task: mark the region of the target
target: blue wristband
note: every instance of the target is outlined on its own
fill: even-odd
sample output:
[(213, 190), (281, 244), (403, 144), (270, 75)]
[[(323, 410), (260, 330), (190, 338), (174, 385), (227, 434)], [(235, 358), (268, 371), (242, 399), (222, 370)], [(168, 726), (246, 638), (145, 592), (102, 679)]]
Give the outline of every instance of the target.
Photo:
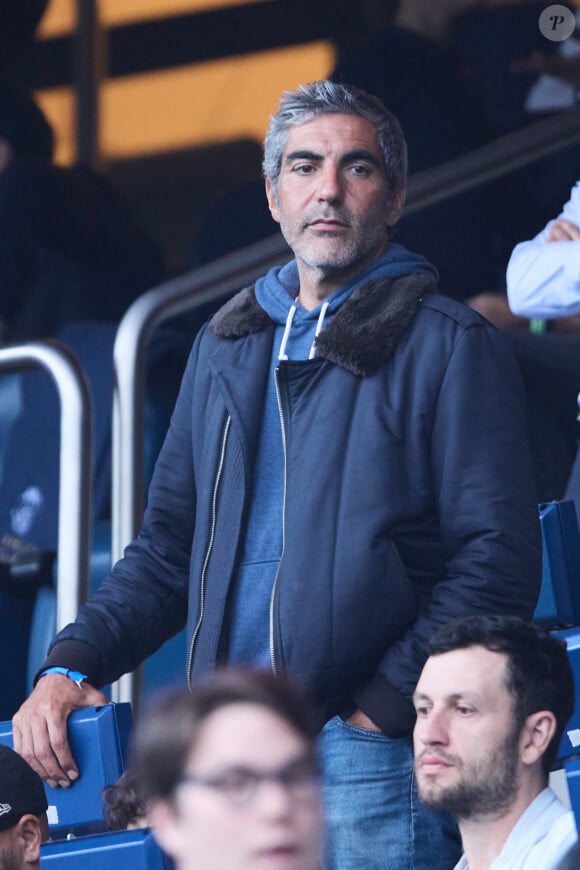
[(81, 672), (67, 668), (58, 666), (53, 666), (46, 669), (39, 675), (39, 679), (44, 676), (50, 674), (58, 674), (66, 676), (76, 684), (80, 689), (82, 681), (87, 680), (87, 675), (81, 673)]

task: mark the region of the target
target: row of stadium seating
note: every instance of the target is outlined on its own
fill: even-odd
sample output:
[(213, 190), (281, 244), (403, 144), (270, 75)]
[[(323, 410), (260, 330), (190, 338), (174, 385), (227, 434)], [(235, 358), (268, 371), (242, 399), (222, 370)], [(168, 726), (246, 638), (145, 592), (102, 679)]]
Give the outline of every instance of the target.
[[(106, 785), (116, 782), (125, 767), (132, 723), (131, 706), (127, 703), (117, 703), (98, 708), (77, 711), (70, 716), (68, 738), (83, 775), (71, 790), (46, 788), (49, 805), (49, 822), (52, 842), (43, 846), (42, 866), (62, 867), (66, 870), (99, 870), (105, 865), (109, 869), (164, 870), (172, 865), (147, 830), (115, 832), (106, 832), (100, 793)], [(572, 503), (561, 502), (540, 506), (544, 545), (544, 560), (541, 593), (535, 615), (535, 620), (549, 626), (568, 625), (553, 632), (566, 641), (578, 692), (575, 709), (562, 739), (558, 753), (558, 762), (564, 766), (570, 801), (580, 830), (580, 595), (580, 537)], [(0, 723), (0, 742), (12, 745), (11, 723)]]

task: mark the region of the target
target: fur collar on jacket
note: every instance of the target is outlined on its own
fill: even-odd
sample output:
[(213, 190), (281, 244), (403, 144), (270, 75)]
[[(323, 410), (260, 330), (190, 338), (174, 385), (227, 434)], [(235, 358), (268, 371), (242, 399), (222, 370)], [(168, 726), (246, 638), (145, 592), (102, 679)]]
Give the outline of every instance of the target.
[[(372, 280), (360, 286), (340, 308), (316, 340), (317, 357), (326, 359), (345, 368), (358, 376), (368, 376), (374, 373), (392, 354), (402, 333), (409, 327), (425, 294), (434, 291), (435, 279), (429, 274), (412, 273), (399, 278)], [(254, 290), (250, 287), (241, 291), (224, 305), (211, 319), (209, 327), (213, 334), (224, 339), (237, 339), (268, 327), (273, 322), (256, 300)]]

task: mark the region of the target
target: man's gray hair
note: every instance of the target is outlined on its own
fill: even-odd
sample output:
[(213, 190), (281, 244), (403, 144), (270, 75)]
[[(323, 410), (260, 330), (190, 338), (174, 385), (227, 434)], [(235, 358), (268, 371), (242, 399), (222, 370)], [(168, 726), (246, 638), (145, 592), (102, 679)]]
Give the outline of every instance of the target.
[(284, 92), (279, 102), (279, 109), (271, 118), (264, 144), (263, 175), (269, 179), (275, 194), (281, 169), (281, 162), (287, 140), (289, 127), (306, 123), (321, 115), (328, 114), (346, 114), (359, 116), (370, 122), (375, 128), (382, 153), (387, 180), (392, 192), (397, 192), (405, 188), (407, 169), (407, 150), (404, 135), (397, 119), (379, 99), (354, 86), (325, 80), (298, 86), (296, 90)]

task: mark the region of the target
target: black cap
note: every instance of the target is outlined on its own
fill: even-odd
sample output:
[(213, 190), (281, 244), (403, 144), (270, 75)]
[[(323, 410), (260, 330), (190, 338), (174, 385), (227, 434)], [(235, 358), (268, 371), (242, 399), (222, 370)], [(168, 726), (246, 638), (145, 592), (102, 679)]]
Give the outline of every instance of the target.
[(0, 832), (15, 826), (24, 814), (32, 814), (38, 816), (47, 811), (48, 803), (43, 783), (40, 777), (21, 756), (7, 746), (0, 744)]

